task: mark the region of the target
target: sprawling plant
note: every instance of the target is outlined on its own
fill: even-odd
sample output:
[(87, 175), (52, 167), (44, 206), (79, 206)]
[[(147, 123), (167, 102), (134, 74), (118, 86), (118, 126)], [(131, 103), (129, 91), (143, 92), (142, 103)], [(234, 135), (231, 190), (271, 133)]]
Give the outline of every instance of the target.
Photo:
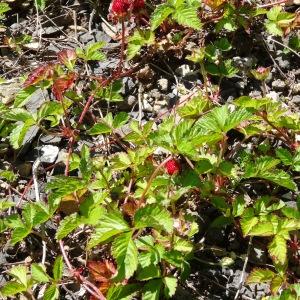
[[(12, 246), (25, 242), (33, 237), (42, 242), (44, 254), (42, 260), (26, 261), (7, 270), (10, 280), (0, 290), (3, 297), (8, 297), (21, 293), (33, 300), (37, 292), (45, 299), (60, 299), (61, 287), (71, 281), (79, 282), (94, 299), (128, 299), (139, 297), (144, 300), (170, 298), (175, 294), (178, 284), (188, 277), (191, 262), (198, 259), (199, 251), (204, 248), (205, 239), (198, 239), (203, 233), (199, 212), (202, 206), (214, 206), (218, 213), (210, 223), (209, 228), (232, 227), (246, 242), (255, 238), (265, 239), (272, 267), (256, 266), (247, 278), (248, 283), (270, 283), (271, 299), (297, 299), (300, 295), (300, 287), (291, 274), (291, 253), (299, 259), (300, 244), (297, 239), (300, 223), (298, 191), (300, 166), (299, 115), (293, 113), (280, 101), (267, 94), (256, 98), (245, 95), (224, 104), (220, 104), (220, 85), (222, 80), (246, 72), (233, 64), (231, 50), (235, 47), (230, 34), (240, 29), (250, 33), (256, 22), (264, 22), (269, 34), (281, 36), (293, 30), (298, 26), (296, 14), (285, 12), (281, 6), (272, 6), (269, 10), (238, 1), (209, 1), (169, 0), (158, 5), (151, 11), (150, 22), (143, 22), (146, 12), (136, 18), (136, 28), (125, 37), (125, 20), (144, 7), (144, 3), (125, 1), (113, 2), (112, 12), (122, 23), (122, 48), (127, 43), (127, 60), (142, 56), (141, 62), (130, 69), (125, 69), (122, 55), (119, 67), (106, 78), (92, 75), (89, 71), (89, 63), (107, 59), (103, 49), (106, 43), (98, 42), (79, 49), (65, 49), (58, 54), (57, 60), (40, 66), (29, 74), (12, 104), (0, 104), (0, 136), (8, 140), (15, 152), (22, 147), (27, 133), (35, 127), (41, 134), (62, 136), (67, 150), (64, 160), (64, 174), (52, 176), (47, 184), (47, 197), (33, 202), (25, 201), (27, 186), (18, 204), (8, 198), (18, 177), (10, 170), (0, 170), (0, 177), (9, 193), (0, 203), (1, 215), (0, 230)], [(180, 101), (170, 113), (159, 115), (154, 119), (143, 123), (134, 119), (126, 112), (116, 112), (108, 108), (122, 100), (122, 78), (136, 74), (144, 64), (163, 52), (168, 52), (182, 50), (181, 56), (197, 66), (204, 83), (192, 91), (184, 90)], [(186, 51), (181, 49), (192, 35), (203, 32), (212, 24), (213, 41), (203, 41)], [(32, 113), (26, 109), (26, 105), (37, 90), (47, 90), (52, 96)], [(81, 241), (81, 248), (85, 261), (75, 260), (66, 244), (79, 237)], [(270, 69), (251, 66), (247, 74), (263, 82)], [(79, 151), (77, 146), (82, 140), (102, 137), (98, 145), (91, 148), (83, 144)], [(298, 201), (298, 207), (288, 207), (282, 198), (286, 193)], [(54, 232), (46, 228), (50, 223), (55, 230), (55, 240), (50, 236)], [(79, 89), (82, 80), (86, 80), (85, 89)], [(220, 265), (228, 263), (229, 258), (220, 260)], [(104, 113), (102, 103), (108, 107)], [(170, 38), (176, 32), (176, 38)]]

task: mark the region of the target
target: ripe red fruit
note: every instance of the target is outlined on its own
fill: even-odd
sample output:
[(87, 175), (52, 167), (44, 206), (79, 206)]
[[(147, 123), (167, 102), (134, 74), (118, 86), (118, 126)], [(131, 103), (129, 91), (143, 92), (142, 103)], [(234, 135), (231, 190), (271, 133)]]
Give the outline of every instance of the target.
[(111, 9), (112, 13), (118, 16), (124, 15), (127, 14), (130, 7), (130, 4), (129, 0), (113, 0), (111, 5)]
[(165, 165), (164, 165), (166, 170), (169, 175), (177, 174), (180, 170), (180, 166), (178, 162), (176, 161), (178, 160), (172, 159), (168, 161), (167, 161)]
[(131, 12), (135, 13), (144, 8), (145, 4), (144, 0), (113, 0), (111, 4), (111, 10), (112, 14), (118, 17), (124, 16), (129, 14)]

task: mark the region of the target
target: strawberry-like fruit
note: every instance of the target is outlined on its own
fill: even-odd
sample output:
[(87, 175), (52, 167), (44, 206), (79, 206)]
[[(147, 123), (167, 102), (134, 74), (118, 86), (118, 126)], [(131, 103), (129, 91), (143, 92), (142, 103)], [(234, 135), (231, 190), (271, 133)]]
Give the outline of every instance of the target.
[(111, 12), (113, 15), (117, 17), (121, 17), (127, 15), (131, 12), (136, 13), (142, 9), (144, 8), (145, 4), (144, 0), (113, 0), (111, 4)]
[(114, 15), (121, 16), (127, 14), (130, 7), (130, 3), (129, 0), (113, 0), (111, 6), (111, 11)]
[(167, 161), (165, 165), (164, 166), (168, 174), (171, 175), (176, 174), (180, 172), (180, 166), (177, 160), (173, 159), (170, 159), (172, 160)]

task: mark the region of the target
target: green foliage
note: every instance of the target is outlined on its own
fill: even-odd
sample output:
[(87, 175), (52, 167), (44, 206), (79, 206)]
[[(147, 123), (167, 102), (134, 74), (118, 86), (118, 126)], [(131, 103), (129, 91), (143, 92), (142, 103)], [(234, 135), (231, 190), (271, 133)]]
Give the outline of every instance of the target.
[[(269, 283), (273, 296), (269, 299), (289, 299), (300, 296), (299, 284), (291, 284), (291, 248), (300, 249), (294, 238), (300, 227), (300, 205), (291, 208), (285, 201), (285, 196), (295, 200), (298, 195), (300, 164), (300, 148), (297, 140), (300, 128), (299, 115), (291, 113), (281, 102), (268, 98), (254, 98), (244, 95), (224, 105), (219, 100), (221, 81), (225, 78), (248, 76), (264, 83), (272, 67), (245, 70), (237, 67), (234, 61), (237, 35), (243, 30), (249, 34), (264, 21), (269, 34), (280, 36), (295, 28), (295, 14), (286, 12), (283, 7), (275, 6), (269, 9), (258, 9), (249, 4), (234, 5), (232, 1), (204, 1), (184, 0), (168, 0), (155, 6), (150, 17), (150, 24), (146, 25), (131, 11), (139, 26), (126, 31), (126, 59), (130, 60), (138, 56), (152, 66), (151, 59), (165, 59), (170, 54), (189, 62), (202, 77), (204, 83), (189, 90), (184, 88), (174, 71), (178, 93), (183, 97), (170, 115), (164, 114), (144, 123), (132, 118), (129, 113), (121, 111), (124, 91), (122, 77), (135, 76), (143, 83), (153, 79), (145, 67), (139, 71), (140, 61), (134, 60), (132, 69), (124, 69), (123, 62), (110, 74), (104, 72), (102, 77), (90, 74), (91, 66), (106, 59), (104, 42), (91, 43), (84, 48), (62, 50), (55, 62), (43, 65), (32, 71), (11, 103), (0, 103), (0, 137), (16, 151), (23, 146), (26, 135), (33, 129), (39, 130), (39, 135), (59, 135), (68, 152), (56, 165), (65, 166), (65, 175), (56, 171), (49, 178), (47, 165), (46, 202), (29, 202), (25, 197), (17, 204), (9, 200), (20, 176), (10, 166), (0, 170), (1, 187), (5, 189), (5, 198), (0, 201), (0, 231), (12, 247), (20, 242), (20, 248), (33, 240), (47, 245), (47, 260), (52, 252), (56, 257), (44, 264), (36, 260), (6, 270), (11, 280), (0, 288), (1, 296), (10, 297), (21, 293), (27, 297), (43, 290), (43, 299), (60, 299), (60, 285), (72, 282), (82, 282), (82, 276), (94, 282), (98, 290), (106, 289), (106, 299), (169, 299), (175, 295), (177, 287), (188, 275), (191, 261), (205, 248), (205, 240), (198, 242), (203, 233), (225, 227), (236, 230), (239, 240), (257, 239), (265, 245), (274, 268), (254, 267), (247, 279), (247, 283)], [(27, 108), (35, 91), (49, 91), (50, 99), (31, 112)], [(68, 244), (82, 240), (81, 249), (87, 261), (85, 270), (81, 273), (80, 263)], [(234, 263), (237, 255), (224, 250), (226, 254), (211, 265), (227, 267)], [(165, 168), (166, 159), (178, 163), (179, 172), (171, 175)], [(214, 209), (213, 219), (209, 218), (207, 228), (203, 228), (202, 210)], [(292, 50), (299, 51), (299, 38), (293, 34), (288, 43)], [(46, 9), (46, 1), (35, 0), (37, 8), (42, 11)], [(10, 9), (1, 1), (0, 6), (0, 18)], [(101, 270), (92, 270), (88, 265), (92, 258), (97, 266)], [(76, 262), (76, 268), (65, 272), (64, 260), (68, 269)], [(165, 62), (173, 74), (171, 59)], [(190, 36), (197, 39), (197, 43), (190, 43)], [(62, 239), (67, 246), (61, 252)], [(211, 10), (211, 14), (207, 14), (207, 5)], [(85, 141), (94, 142), (91, 147)], [(46, 229), (50, 223), (51, 231)]]

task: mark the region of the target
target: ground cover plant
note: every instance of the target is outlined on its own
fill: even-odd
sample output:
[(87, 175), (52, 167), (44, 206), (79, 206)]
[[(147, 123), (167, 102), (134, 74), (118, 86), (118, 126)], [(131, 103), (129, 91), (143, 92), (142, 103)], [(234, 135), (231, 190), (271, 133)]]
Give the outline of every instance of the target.
[[(15, 1), (0, 1), (1, 38), (0, 103), (0, 244), (0, 294), (3, 299), (184, 299), (300, 299), (300, 207), (299, 184), (300, 160), (299, 1), (170, 0), (60, 1)], [(64, 12), (58, 15), (58, 6)]]

